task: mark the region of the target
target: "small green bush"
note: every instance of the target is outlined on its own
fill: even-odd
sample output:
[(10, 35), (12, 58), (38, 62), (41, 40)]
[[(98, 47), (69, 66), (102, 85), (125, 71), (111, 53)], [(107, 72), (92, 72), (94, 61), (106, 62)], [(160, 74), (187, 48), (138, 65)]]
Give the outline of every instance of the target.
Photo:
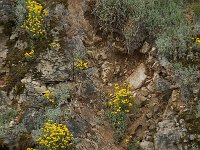
[(200, 118), (200, 102), (198, 102), (198, 104), (196, 106), (196, 118)]
[(123, 29), (124, 25), (128, 19), (129, 14), (128, 1), (126, 0), (97, 0), (95, 6), (94, 10), (93, 12), (98, 21), (98, 23), (100, 27), (104, 32), (108, 33), (119, 32)]
[(23, 23), (25, 21), (26, 13), (26, 0), (17, 0), (16, 8), (15, 8), (16, 22), (18, 27), (20, 27)]
[(193, 99), (193, 96), (192, 87), (197, 86), (195, 85), (197, 80), (197, 79), (195, 75), (196, 71), (197, 73), (197, 69), (196, 67), (188, 66), (187, 67), (182, 65), (183, 64), (178, 63), (176, 64), (174, 64), (175, 78), (176, 82), (180, 87), (180, 91), (181, 99), (187, 102), (188, 101)]
[[(135, 45), (143, 40), (136, 40), (142, 36), (140, 34), (136, 35), (138, 30), (136, 29), (140, 29), (140, 21), (143, 25), (147, 29), (150, 35), (155, 37), (156, 41), (156, 45), (160, 55), (166, 56), (170, 60), (174, 60), (184, 58), (188, 49), (188, 44), (191, 40), (192, 34), (192, 25), (187, 22), (184, 11), (187, 4), (184, 0), (170, 0), (166, 1), (160, 0), (127, 0), (123, 1), (117, 0), (97, 0), (94, 11), (94, 14), (98, 20), (98, 24), (103, 31), (113, 33), (111, 32), (124, 30), (126, 23), (131, 22), (132, 25), (127, 29), (126, 29), (124, 33), (126, 41), (126, 45)], [(142, 47), (140, 43), (138, 47)]]
[(114, 114), (113, 112), (109, 112), (108, 115), (112, 128), (114, 129), (116, 142), (118, 143), (123, 140), (123, 138), (125, 134), (128, 124), (127, 115), (125, 112), (122, 112)]
[(3, 105), (1, 106), (0, 107), (0, 126), (5, 126), (3, 125), (7, 124), (15, 118), (17, 114), (16, 110), (15, 110), (4, 105)]
[(174, 64), (175, 75), (176, 79), (179, 83), (181, 85), (190, 86), (194, 83), (196, 82), (195, 73), (197, 70), (197, 68), (195, 67), (190, 66), (186, 67), (179, 63), (175, 63), (177, 64)]
[(131, 150), (140, 150), (140, 142), (139, 141), (135, 139), (136, 140), (134, 140), (129, 143), (128, 144), (128, 148), (126, 149)]
[(55, 95), (56, 101), (58, 106), (60, 106), (64, 104), (66, 104), (70, 101), (71, 97), (70, 95), (69, 88), (67, 85), (63, 84), (64, 85), (59, 85), (55, 91)]

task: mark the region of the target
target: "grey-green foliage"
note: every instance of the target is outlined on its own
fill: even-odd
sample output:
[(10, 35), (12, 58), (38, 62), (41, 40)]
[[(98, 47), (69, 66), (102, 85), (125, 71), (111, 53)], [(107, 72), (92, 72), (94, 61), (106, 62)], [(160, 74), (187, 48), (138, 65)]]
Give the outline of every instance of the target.
[[(156, 36), (156, 45), (158, 49), (160, 55), (166, 56), (172, 60), (184, 57), (187, 50), (187, 45), (192, 35), (192, 29), (191, 25), (187, 21), (184, 12), (185, 7), (186, 4), (184, 0), (122, 0), (124, 1), (118, 0), (97, 0), (94, 11), (95, 16), (98, 18), (98, 22), (101, 28), (105, 31), (112, 32), (119, 29), (123, 30), (125, 26), (126, 21), (131, 18), (131, 21), (135, 23), (135, 22), (142, 21), (145, 26), (148, 30), (150, 34)], [(134, 29), (129, 29), (131, 34)], [(127, 34), (126, 37), (127, 40)]]
[(154, 30), (158, 30), (158, 28), (160, 28), (162, 33), (162, 30), (165, 30), (172, 27), (176, 27), (181, 25), (185, 23), (184, 15), (182, 5), (181, 7), (182, 3), (180, 2), (175, 2), (175, 0), (167, 0), (169, 1), (163, 0), (151, 0), (147, 6), (147, 20), (146, 18), (147, 25), (150, 28)]
[(118, 32), (122, 30), (124, 25), (127, 20), (129, 15), (128, 2), (127, 0), (97, 0), (95, 6), (94, 10), (93, 12), (95, 16), (98, 20), (98, 23), (100, 27), (103, 31), (112, 33), (113, 32)]
[(199, 146), (193, 143), (191, 147), (191, 150), (199, 150)]
[(195, 76), (195, 72), (197, 72), (197, 71), (196, 67), (192, 67), (190, 66), (186, 67), (179, 63), (175, 63), (177, 64), (174, 64), (174, 68), (176, 77), (176, 79), (179, 83), (180, 85), (191, 86), (194, 82), (195, 84), (196, 79)]
[(187, 50), (187, 44), (191, 37), (192, 33), (191, 26), (186, 20), (184, 13), (184, 1), (182, 0), (150, 0), (152, 1), (146, 0), (129, 0), (133, 10), (132, 17), (137, 19), (138, 20), (139, 18), (143, 20), (149, 32), (155, 36), (156, 38), (156, 45), (159, 51), (159, 54), (169, 57), (171, 57), (171, 59), (183, 58)]
[(0, 139), (4, 139), (4, 138), (8, 137), (12, 138), (10, 137), (15, 137), (16, 140), (18, 136), (19, 138), (21, 134), (22, 136), (22, 134), (27, 132), (27, 131), (23, 124), (21, 122), (20, 124), (12, 126), (11, 128), (9, 125), (10, 124), (5, 124), (5, 126), (1, 126), (0, 129)]
[(200, 103), (198, 103), (196, 107), (196, 111), (197, 109), (196, 114), (196, 118), (199, 118), (200, 116)]
[(116, 141), (117, 143), (121, 141), (122, 141), (126, 131), (128, 124), (127, 116), (125, 112), (121, 112), (116, 114), (111, 112), (109, 112), (108, 115), (109, 120), (113, 129), (114, 129)]
[(154, 33), (158, 33), (158, 31), (162, 31), (173, 26), (173, 27), (178, 26), (179, 26), (185, 23), (186, 20), (184, 19), (183, 6), (183, 1), (181, 0), (167, 0), (169, 1), (163, 0), (150, 0), (152, 1), (146, 0), (128, 0), (128, 2), (131, 7), (132, 17), (137, 19), (141, 19), (145, 21), (147, 27), (152, 31), (154, 31)]
[(53, 121), (57, 122), (62, 119), (62, 118), (67, 116), (67, 113), (62, 111), (60, 108), (61, 107), (56, 107), (58, 108), (45, 108), (45, 109), (44, 113), (40, 114), (36, 119), (35, 117), (35, 127), (36, 129), (40, 129), (45, 123), (46, 122), (49, 120), (53, 120)]
[(52, 108), (51, 110), (51, 108), (46, 110), (45, 113), (44, 117), (45, 115), (45, 122), (47, 122), (49, 120), (58, 121), (60, 118), (61, 120), (61, 118), (63, 115), (63, 113), (61, 109), (59, 108), (61, 107), (58, 107), (54, 109)]
[(26, 6), (25, 8), (26, 4), (26, 0), (17, 0), (16, 8), (15, 9), (16, 21), (18, 26), (21, 26), (23, 23), (25, 19), (26, 11)]
[(10, 126), (9, 123), (16, 117), (17, 113), (17, 111), (7, 106), (3, 105), (1, 106), (0, 107), (0, 138), (2, 138), (2, 139), (6, 137), (6, 136), (15, 137), (22, 135), (20, 134), (26, 132), (26, 130), (24, 126), (22, 125), (24, 124), (13, 125), (15, 126)]
[(175, 73), (175, 79), (177, 83), (178, 83), (180, 87), (180, 91), (181, 99), (187, 102), (188, 101), (193, 99), (192, 87), (195, 86), (197, 78), (196, 79), (195, 74), (197, 71), (196, 67), (189, 67), (191, 66), (186, 67), (181, 64), (176, 64), (174, 65)]
[(190, 26), (186, 24), (178, 27), (170, 28), (159, 34), (158, 35), (156, 41), (156, 45), (159, 51), (159, 54), (167, 57), (173, 59), (171, 60), (176, 60), (182, 58), (186, 56), (186, 52), (188, 51), (188, 44), (191, 40), (192, 34), (191, 26)]
[(8, 123), (13, 119), (15, 119), (13, 118), (17, 115), (17, 111), (11, 108), (4, 105), (0, 106), (0, 126), (3, 126)]
[(58, 106), (61, 106), (63, 104), (69, 103), (67, 102), (69, 101), (71, 97), (70, 96), (69, 87), (66, 85), (60, 85), (60, 87), (59, 85), (55, 91), (55, 96)]
[(126, 149), (131, 150), (140, 150), (140, 143), (137, 139), (135, 140), (134, 140), (129, 143), (128, 144), (128, 148)]

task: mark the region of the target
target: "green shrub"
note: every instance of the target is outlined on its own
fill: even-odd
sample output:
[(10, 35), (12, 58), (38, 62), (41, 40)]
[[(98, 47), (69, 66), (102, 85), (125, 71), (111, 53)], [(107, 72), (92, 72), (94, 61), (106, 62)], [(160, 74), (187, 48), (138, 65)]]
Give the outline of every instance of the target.
[(196, 107), (197, 111), (196, 112), (196, 118), (199, 118), (200, 116), (200, 103), (198, 103)]
[[(119, 31), (123, 30), (127, 22), (131, 22), (129, 23), (132, 24), (128, 30), (125, 30), (125, 39), (127, 39), (127, 45), (135, 45), (135, 43), (143, 41), (141, 40), (137, 40), (141, 35), (137, 34), (137, 29), (140, 29), (139, 22), (142, 22), (143, 26), (148, 30), (149, 34), (154, 36), (156, 40), (156, 45), (158, 49), (160, 55), (167, 56), (170, 60), (174, 60), (183, 58), (188, 50), (188, 44), (191, 40), (192, 34), (192, 25), (188, 23), (186, 19), (184, 10), (187, 4), (182, 0), (170, 0), (166, 1), (160, 0), (127, 0), (123, 1), (117, 0), (97, 0), (94, 11), (94, 14), (98, 20), (99, 25), (102, 30), (106, 32), (110, 32)], [(134, 37), (136, 40), (132, 40)], [(140, 47), (141, 43), (140, 45), (136, 47)], [(132, 41), (135, 41), (134, 44)]]
[(176, 63), (175, 65), (174, 63), (174, 67), (176, 79), (178, 81), (180, 85), (185, 85), (185, 86), (189, 85), (187, 86), (191, 85), (196, 82), (195, 73), (197, 70), (197, 68), (195, 67), (190, 66), (186, 67), (179, 63)]
[(195, 74), (197, 70), (196, 70), (197, 68), (196, 67), (192, 67), (190, 66), (186, 67), (179, 63), (180, 64), (174, 64), (175, 76), (176, 83), (178, 83), (180, 87), (180, 91), (181, 99), (187, 102), (188, 101), (193, 99), (193, 96), (192, 87), (194, 87), (196, 83), (197, 79), (195, 75)]
[(140, 150), (140, 142), (136, 139), (134, 140), (129, 143), (128, 144), (128, 148), (126, 149), (131, 150)]
[(70, 101), (71, 97), (70, 95), (69, 88), (67, 85), (59, 85), (55, 91), (55, 96), (57, 105), (60, 106), (64, 104), (66, 104)]
[(16, 20), (17, 26), (19, 26), (19, 27), (24, 23), (26, 15), (26, 0), (17, 0), (17, 2), (15, 10)]
[(112, 112), (109, 112), (108, 115), (112, 128), (114, 129), (116, 142), (118, 143), (123, 140), (123, 138), (125, 134), (128, 124), (127, 115), (125, 112), (116, 113), (116, 114)]
[(189, 50), (188, 45), (188, 44), (191, 40), (192, 35), (191, 32), (191, 27), (187, 25), (183, 25), (179, 27), (170, 28), (165, 31), (166, 32), (160, 33), (157, 37), (157, 38), (155, 42), (158, 49), (159, 54), (162, 56), (164, 56), (170, 60), (177, 60), (181, 59), (185, 57), (188, 50)]
[(7, 124), (15, 118), (17, 114), (16, 110), (15, 110), (4, 105), (3, 105), (1, 106), (0, 107), (0, 126), (5, 126), (3, 125)]
[(129, 14), (128, 1), (126, 0), (97, 0), (95, 6), (94, 10), (93, 12), (98, 21), (98, 23), (100, 27), (104, 32), (108, 33), (119, 32), (123, 29), (124, 25), (128, 19)]

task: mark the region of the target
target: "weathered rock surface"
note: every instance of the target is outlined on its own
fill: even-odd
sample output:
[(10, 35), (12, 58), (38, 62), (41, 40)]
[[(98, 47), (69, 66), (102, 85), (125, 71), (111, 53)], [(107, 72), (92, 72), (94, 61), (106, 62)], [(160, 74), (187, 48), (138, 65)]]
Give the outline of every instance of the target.
[(109, 82), (110, 79), (112, 79), (114, 71), (114, 69), (113, 64), (107, 61), (106, 60), (102, 66), (101, 65), (102, 71), (101, 75), (103, 82)]
[(143, 140), (140, 144), (140, 146), (142, 149), (143, 150), (154, 150), (154, 146), (152, 142), (147, 141)]
[(10, 1), (4, 0), (0, 0), (0, 22), (3, 21), (7, 21), (11, 19), (13, 19), (14, 13), (14, 6), (15, 6), (14, 4), (15, 0), (8, 0)]
[(166, 119), (161, 122), (158, 123), (157, 132), (155, 135), (154, 139), (155, 149), (158, 150), (182, 150), (183, 145), (181, 143), (181, 139), (184, 135), (184, 131), (181, 127), (177, 126), (175, 126), (175, 122), (173, 120), (169, 119)]
[(145, 75), (146, 69), (146, 68), (144, 64), (142, 62), (134, 71), (127, 79), (127, 82), (132, 85), (134, 89), (140, 88), (144, 82), (147, 77), (146, 73)]
[(144, 43), (141, 49), (140, 48), (140, 53), (146, 54), (150, 49), (151, 47), (149, 43), (145, 42)]

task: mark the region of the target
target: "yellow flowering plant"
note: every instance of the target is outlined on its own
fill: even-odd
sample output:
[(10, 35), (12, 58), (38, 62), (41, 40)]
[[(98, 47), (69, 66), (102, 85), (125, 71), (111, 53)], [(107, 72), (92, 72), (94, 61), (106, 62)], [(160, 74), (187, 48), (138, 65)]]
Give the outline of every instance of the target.
[(27, 12), (28, 10), (27, 14), (26, 19), (21, 27), (30, 33), (33, 37), (41, 35), (44, 35), (46, 32), (44, 28), (44, 24), (45, 18), (48, 14), (48, 11), (45, 9), (44, 9), (42, 5), (34, 0), (27, 0), (26, 4), (27, 6)]
[(132, 88), (130, 84), (124, 83), (120, 86), (119, 84), (115, 84), (114, 87), (114, 93), (110, 93), (111, 100), (108, 104), (112, 110), (112, 113), (117, 113), (122, 112), (122, 111), (127, 113), (130, 112), (130, 111), (133, 106), (133, 99), (134, 97), (131, 91), (131, 87)]
[(88, 63), (82, 60), (79, 60), (75, 63), (75, 67), (81, 70), (85, 70), (88, 69)]
[(132, 87), (132, 86), (126, 83), (121, 84), (123, 85), (115, 84), (114, 86), (114, 90), (111, 94), (110, 92), (110, 97), (111, 99), (109, 103), (108, 101), (108, 105), (110, 109), (108, 115), (111, 125), (113, 128), (115, 132), (115, 136), (116, 140), (117, 143), (121, 141), (123, 139), (128, 123), (127, 117), (127, 113), (129, 113), (133, 106), (133, 98), (134, 98), (131, 91)]
[(49, 44), (50, 47), (55, 48), (60, 48), (60, 46), (61, 48), (60, 43), (56, 42), (53, 42)]
[(30, 148), (25, 149), (28, 150), (36, 150), (38, 149)]
[(55, 103), (55, 101), (53, 97), (54, 97), (54, 93), (48, 90), (47, 90), (43, 92), (43, 97), (51, 103)]
[(31, 50), (29, 53), (27, 52), (24, 54), (25, 58), (29, 59), (33, 58), (34, 54), (34, 50)]
[(36, 141), (39, 145), (40, 146), (47, 149), (48, 150), (64, 150), (69, 148), (73, 145), (73, 141), (74, 137), (70, 132), (66, 125), (64, 124), (53, 123), (52, 119), (51, 121), (50, 119), (44, 126), (41, 130), (42, 132), (42, 137), (38, 138), (38, 140)]

